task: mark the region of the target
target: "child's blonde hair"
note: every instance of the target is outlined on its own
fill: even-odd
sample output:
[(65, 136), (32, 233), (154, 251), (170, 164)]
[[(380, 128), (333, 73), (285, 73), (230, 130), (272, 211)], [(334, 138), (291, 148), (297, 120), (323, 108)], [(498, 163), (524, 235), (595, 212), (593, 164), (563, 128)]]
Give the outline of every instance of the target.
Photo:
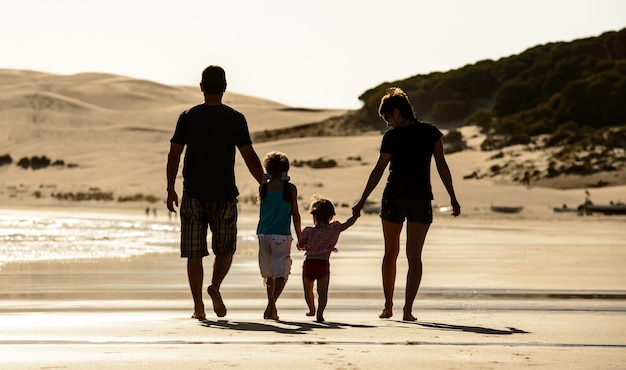
[[(272, 151), (267, 153), (263, 159), (262, 164), (265, 170), (266, 174), (270, 175), (269, 178), (276, 176), (280, 176), (284, 184), (283, 193), (283, 200), (289, 204), (291, 201), (291, 186), (289, 186), (289, 178), (287, 174), (289, 170), (290, 166), (288, 157), (284, 153), (277, 151)], [(264, 180), (261, 185), (259, 193), (259, 199), (260, 201), (264, 200), (267, 194), (267, 182)]]
[(267, 153), (263, 159), (262, 164), (266, 172), (271, 175), (279, 175), (284, 172), (284, 173), (288, 172), (290, 167), (289, 160), (285, 153), (277, 151), (272, 151)]
[(315, 194), (312, 199), (309, 209), (309, 213), (313, 215), (320, 221), (328, 223), (332, 218), (335, 214), (335, 209), (331, 199), (325, 198), (318, 194)]

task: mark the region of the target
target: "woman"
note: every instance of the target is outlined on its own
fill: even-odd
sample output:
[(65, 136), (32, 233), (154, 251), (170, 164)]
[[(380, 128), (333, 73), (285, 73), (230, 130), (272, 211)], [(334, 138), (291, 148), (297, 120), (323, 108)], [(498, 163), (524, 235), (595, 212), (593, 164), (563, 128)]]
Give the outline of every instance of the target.
[(382, 97), (378, 112), (390, 129), (384, 134), (378, 160), (370, 176), (360, 199), (353, 207), (353, 214), (359, 216), (365, 201), (378, 184), (387, 165), (391, 162), (388, 179), (383, 194), (380, 214), (385, 244), (385, 253), (382, 263), (382, 272), (385, 306), (379, 318), (392, 318), (393, 296), (396, 273), (396, 263), (400, 247), (400, 236), (405, 218), (407, 221), (406, 253), (408, 262), (405, 302), (403, 310), (403, 320), (408, 321), (418, 320), (412, 315), (412, 307), (422, 278), (422, 265), (421, 256), (424, 242), (432, 220), (432, 210), (431, 201), (433, 197), (430, 181), (430, 162), (434, 155), (438, 172), (450, 198), (453, 216), (460, 215), (460, 206), (455, 195), (450, 171), (445, 159), (441, 132), (434, 126), (416, 119), (407, 95), (399, 88), (389, 88), (386, 95)]

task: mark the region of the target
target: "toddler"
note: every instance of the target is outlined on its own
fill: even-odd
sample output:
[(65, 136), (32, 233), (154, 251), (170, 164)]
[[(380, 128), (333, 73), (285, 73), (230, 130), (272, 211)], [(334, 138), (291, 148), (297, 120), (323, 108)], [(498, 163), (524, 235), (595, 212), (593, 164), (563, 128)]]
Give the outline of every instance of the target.
[[(344, 224), (338, 221), (330, 222), (335, 214), (333, 202), (316, 194), (312, 200), (309, 210), (313, 217), (314, 227), (305, 227), (298, 239), (297, 248), (306, 251), (302, 275), (305, 299), (309, 310), (305, 315), (310, 316), (316, 315), (316, 322), (324, 322), (323, 314), (327, 303), (330, 269), (329, 264), (329, 259), (331, 252), (337, 252), (336, 246), (340, 233), (354, 224), (358, 217), (352, 216)], [(316, 312), (314, 300), (313, 286), (317, 279), (318, 305)]]

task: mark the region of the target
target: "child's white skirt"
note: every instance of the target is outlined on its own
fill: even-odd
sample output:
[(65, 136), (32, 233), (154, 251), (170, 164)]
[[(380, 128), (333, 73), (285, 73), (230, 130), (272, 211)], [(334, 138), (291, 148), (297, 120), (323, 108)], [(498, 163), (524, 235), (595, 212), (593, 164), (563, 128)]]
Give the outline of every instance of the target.
[(287, 279), (290, 273), (292, 262), (290, 255), (290, 250), (293, 239), (291, 235), (258, 234), (259, 246), (259, 251), (258, 256), (261, 275), (265, 278), (282, 278)]

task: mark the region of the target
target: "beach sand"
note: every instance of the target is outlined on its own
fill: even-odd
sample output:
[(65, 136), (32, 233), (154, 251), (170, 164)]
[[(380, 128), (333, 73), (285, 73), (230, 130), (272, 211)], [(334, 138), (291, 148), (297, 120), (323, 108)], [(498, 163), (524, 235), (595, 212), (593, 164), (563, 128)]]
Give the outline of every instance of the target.
[[(134, 369), (225, 369), (229, 368), (282, 369), (370, 369), (391, 368), (467, 369), (539, 367), (553, 369), (622, 368), (626, 362), (626, 275), (622, 270), (626, 256), (624, 223), (620, 218), (566, 219), (549, 223), (529, 220), (480, 221), (437, 215), (424, 251), (424, 279), (413, 310), (419, 321), (412, 323), (400, 321), (406, 262), (399, 258), (394, 317), (385, 321), (377, 317), (383, 305), (380, 272), (382, 243), (377, 216), (363, 216), (354, 227), (341, 235), (339, 253), (332, 255), (330, 296), (324, 323), (317, 323), (304, 315), (306, 308), (301, 289), (301, 255), (294, 247), (292, 275), (278, 304), (280, 321), (261, 319), (266, 300), (253, 243), (241, 245), (221, 291), (229, 313), (224, 319), (215, 317), (206, 293), (207, 321), (191, 319), (191, 298), (187, 284), (184, 261), (175, 253), (155, 254), (118, 260), (21, 263), (4, 264), (0, 273), (0, 369), (90, 369), (111, 368)], [(239, 227), (253, 227), (256, 218), (243, 216)], [(211, 257), (205, 259), (205, 272), (211, 275)]]
[[(626, 368), (626, 277), (625, 218), (553, 213), (553, 207), (582, 205), (587, 189), (596, 205), (626, 200), (626, 185), (618, 173), (601, 174), (610, 186), (595, 188), (600, 178), (571, 177), (554, 179), (554, 187), (524, 186), (505, 177), (464, 179), (510, 160), (545, 166), (545, 152), (506, 147), (505, 153), (479, 151), (482, 138), (476, 127), (462, 127), (469, 150), (447, 155), (462, 213), (456, 220), (438, 208), (449, 204), (449, 198), (434, 168), (432, 178), (436, 216), (424, 250), (424, 278), (414, 307), (417, 323), (400, 322), (406, 264), (403, 254), (399, 258), (394, 317), (386, 321), (378, 318), (383, 302), (380, 272), (383, 244), (377, 215), (365, 215), (341, 237), (338, 252), (332, 256), (330, 295), (323, 325), (304, 315), (306, 307), (300, 282), (302, 257), (294, 248), (292, 275), (278, 304), (280, 321), (262, 320), (266, 297), (258, 269), (255, 241), (240, 244), (231, 270), (221, 289), (229, 314), (219, 320), (213, 313), (206, 292), (207, 322), (190, 319), (192, 308), (184, 262), (176, 252), (110, 260), (4, 263), (0, 268), (0, 369), (296, 369), (378, 369), (382, 368), (473, 369), (537, 367), (551, 369), (591, 369)], [(35, 72), (3, 70), (0, 100), (7, 102), (0, 132), (0, 155), (10, 155), (14, 162), (0, 167), (0, 202), (2, 209), (120, 214), (124, 217), (144, 217), (145, 208), (157, 209), (159, 219), (165, 220), (165, 170), (169, 142), (179, 113), (203, 100), (198, 87), (165, 86), (124, 77), (99, 74), (59, 76)], [(379, 153), (381, 134), (339, 137), (308, 137), (253, 143), (260, 157), (272, 150), (284, 151), (292, 161), (337, 160), (337, 167), (320, 169), (292, 166), (289, 175), (297, 186), (303, 226), (312, 225), (306, 210), (312, 194), (321, 193), (337, 203), (337, 220), (344, 221), (350, 213), (350, 207), (359, 197)], [(275, 102), (228, 92), (224, 102), (245, 113), (251, 133), (312, 123), (344, 113), (340, 110), (295, 110)], [(254, 228), (259, 207), (254, 203), (258, 188), (238, 153), (235, 170), (240, 194), (241, 228)], [(21, 159), (41, 155), (66, 164), (33, 171), (15, 165)], [(110, 195), (111, 201), (59, 201), (56, 196), (82, 193)], [(490, 212), (490, 205), (525, 207), (521, 213), (512, 215)], [(375, 207), (385, 186), (381, 182), (369, 198)], [(156, 202), (140, 201), (120, 202), (118, 197), (154, 197)], [(205, 285), (210, 279), (212, 258), (205, 259)], [(176, 187), (182, 196), (181, 170)]]

